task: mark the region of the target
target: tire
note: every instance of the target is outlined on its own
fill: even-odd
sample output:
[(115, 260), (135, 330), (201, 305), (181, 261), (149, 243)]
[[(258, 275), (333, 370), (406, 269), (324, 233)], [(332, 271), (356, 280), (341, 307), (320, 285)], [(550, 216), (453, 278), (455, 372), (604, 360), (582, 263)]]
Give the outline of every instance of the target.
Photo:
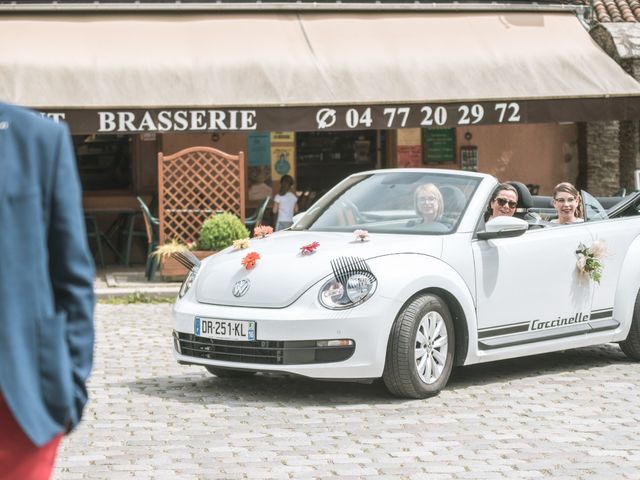
[(253, 375), (257, 372), (248, 370), (240, 370), (230, 369), (218, 367), (209, 366), (205, 366), (206, 370), (210, 373), (220, 378), (239, 379), (248, 377)]
[(623, 342), (619, 342), (620, 347), (629, 359), (636, 361), (640, 361), (640, 290), (636, 298), (631, 327), (627, 337)]
[(447, 306), (441, 298), (432, 294), (422, 294), (411, 300), (402, 310), (396, 319), (390, 333), (383, 376), (383, 380), (388, 390), (395, 396), (410, 398), (427, 398), (438, 394), (446, 384), (451, 373), (454, 358), (455, 342), (453, 319)]

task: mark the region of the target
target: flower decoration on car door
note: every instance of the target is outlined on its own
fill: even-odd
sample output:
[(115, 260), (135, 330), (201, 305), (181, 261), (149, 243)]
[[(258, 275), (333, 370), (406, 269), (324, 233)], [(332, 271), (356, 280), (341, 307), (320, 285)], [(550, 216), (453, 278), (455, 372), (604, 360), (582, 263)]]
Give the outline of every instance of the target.
[(590, 279), (599, 284), (602, 276), (603, 264), (602, 262), (603, 258), (607, 256), (607, 250), (604, 242), (597, 240), (589, 247), (580, 242), (576, 251), (577, 259), (576, 266), (581, 275), (588, 276)]

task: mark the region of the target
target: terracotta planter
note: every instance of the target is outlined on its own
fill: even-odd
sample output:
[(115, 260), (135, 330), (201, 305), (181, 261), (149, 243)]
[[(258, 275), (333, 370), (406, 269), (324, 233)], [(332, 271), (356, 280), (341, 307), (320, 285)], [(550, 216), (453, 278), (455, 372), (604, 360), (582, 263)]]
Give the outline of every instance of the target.
[[(178, 262), (172, 257), (167, 257), (162, 259), (160, 266), (160, 273), (164, 280), (183, 280), (187, 274), (187, 269)], [(218, 252), (215, 251), (197, 251), (191, 251), (197, 258), (201, 260)]]

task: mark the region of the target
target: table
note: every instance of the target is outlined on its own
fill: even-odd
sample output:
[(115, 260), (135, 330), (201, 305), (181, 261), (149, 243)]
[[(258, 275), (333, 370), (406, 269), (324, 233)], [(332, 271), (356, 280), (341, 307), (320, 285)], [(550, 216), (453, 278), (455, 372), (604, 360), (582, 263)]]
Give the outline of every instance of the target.
[[(137, 215), (141, 213), (138, 209), (127, 207), (86, 207), (84, 210), (88, 238), (96, 238), (96, 247), (98, 255), (98, 260), (101, 266), (104, 267), (103, 243), (115, 255), (116, 261), (127, 266), (129, 262), (132, 241), (134, 234), (134, 223)], [(99, 217), (115, 217), (104, 231), (100, 226)], [(126, 235), (124, 247), (120, 247), (123, 234)], [(113, 235), (117, 235), (117, 246), (112, 242)]]

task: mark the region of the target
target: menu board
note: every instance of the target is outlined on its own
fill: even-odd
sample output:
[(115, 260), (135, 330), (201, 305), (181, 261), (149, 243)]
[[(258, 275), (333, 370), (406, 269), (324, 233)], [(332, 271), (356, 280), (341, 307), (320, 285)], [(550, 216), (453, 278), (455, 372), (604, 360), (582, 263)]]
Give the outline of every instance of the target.
[(423, 130), (424, 160), (424, 164), (431, 164), (452, 163), (456, 161), (455, 140), (455, 128), (434, 129), (430, 128)]

